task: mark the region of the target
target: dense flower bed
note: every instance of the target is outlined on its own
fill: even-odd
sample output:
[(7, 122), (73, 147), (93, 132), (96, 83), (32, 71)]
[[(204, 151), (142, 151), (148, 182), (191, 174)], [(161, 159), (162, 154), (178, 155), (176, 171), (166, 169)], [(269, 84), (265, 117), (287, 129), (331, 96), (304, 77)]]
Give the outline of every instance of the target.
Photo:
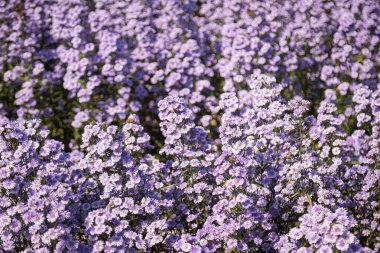
[(0, 0), (0, 251), (36, 253), (61, 252), (311, 252), (380, 252), (380, 3), (376, 0), (182, 0)]

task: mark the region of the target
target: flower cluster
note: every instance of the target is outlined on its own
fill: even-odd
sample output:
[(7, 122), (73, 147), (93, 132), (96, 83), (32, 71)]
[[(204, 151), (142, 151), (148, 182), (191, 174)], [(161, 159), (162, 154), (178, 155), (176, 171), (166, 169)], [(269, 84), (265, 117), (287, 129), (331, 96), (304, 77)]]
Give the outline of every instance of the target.
[(317, 205), (310, 207), (310, 210), (299, 219), (300, 223), (299, 227), (292, 228), (287, 235), (282, 236), (275, 247), (279, 249), (279, 252), (309, 252), (328, 253), (336, 251), (347, 252), (369, 252), (369, 249), (361, 249), (360, 245), (358, 245), (358, 239), (350, 232), (350, 228), (354, 227), (355, 224), (353, 219), (348, 216), (346, 211), (342, 208), (338, 208), (335, 212), (331, 212), (330, 210), (319, 205)]
[(86, 236), (92, 252), (114, 252), (126, 250), (146, 250), (163, 241), (162, 234), (166, 226), (166, 220), (162, 214), (163, 203), (158, 192), (162, 185), (159, 181), (164, 165), (152, 156), (147, 154), (147, 150), (151, 147), (149, 143), (149, 137), (142, 128), (136, 115), (131, 115), (120, 131), (116, 126), (107, 126), (99, 124), (85, 126), (81, 147), (84, 153), (83, 158), (71, 168), (79, 173), (77, 180), (81, 182), (76, 191), (81, 211), (78, 215), (78, 219), (83, 221), (85, 228), (84, 236)]
[(79, 145), (84, 126), (90, 122), (122, 122), (132, 113), (140, 113), (142, 122), (158, 132), (158, 126), (153, 119), (157, 119), (157, 104), (165, 95), (180, 96), (187, 100), (194, 111), (205, 111), (205, 116), (212, 117), (217, 110), (220, 90), (229, 91), (239, 89), (238, 83), (255, 72), (269, 73), (275, 76), (277, 81), (286, 85), (285, 91), (287, 99), (297, 94), (311, 100), (314, 111), (322, 99), (321, 95), (326, 88), (339, 91), (343, 101), (353, 93), (359, 84), (375, 89), (379, 80), (378, 67), (380, 37), (379, 18), (380, 5), (374, 0), (347, 1), (341, 0), (331, 3), (320, 1), (233, 1), (229, 0), (207, 1), (167, 1), (99, 0), (95, 1), (73, 0), (59, 1), (53, 4), (46, 0), (12, 0), (3, 2), (0, 8), (1, 21), (0, 50), (1, 93), (0, 114), (14, 119), (40, 117), (50, 129), (53, 137), (62, 140), (66, 147)]
[(74, 238), (75, 225), (70, 226), (72, 215), (69, 208), (76, 195), (71, 191), (69, 173), (70, 175), (70, 158), (67, 153), (63, 153), (63, 144), (57, 141), (46, 139), (48, 131), (40, 127), (40, 121), (34, 120), (32, 121), (0, 122), (0, 189), (1, 193), (0, 200), (0, 215), (1, 225), (0, 244), (2, 249), (8, 252), (20, 252), (24, 250), (37, 250), (41, 252), (72, 250), (78, 246)]
[(9, 0), (0, 2), (0, 251), (11, 252), (200, 252), (380, 252), (380, 3), (376, 0), (267, 0), (145, 0)]
[[(281, 94), (284, 85), (276, 84), (274, 77), (255, 74), (239, 84), (240, 90), (221, 93), (218, 107), (220, 122), (197, 125), (197, 115), (185, 98), (167, 96), (158, 103), (158, 113), (163, 143), (151, 144), (151, 137), (145, 130), (137, 114), (130, 114), (122, 125), (95, 123), (86, 125), (78, 148), (65, 152), (63, 143), (49, 138), (49, 131), (37, 120), (1, 120), (1, 211), (2, 229), (0, 244), (6, 251), (20, 251), (63, 252), (67, 251), (94, 252), (142, 251), (170, 249), (182, 252), (249, 251), (309, 252), (356, 251), (370, 252), (379, 250), (379, 191), (380, 175), (378, 167), (379, 155), (379, 92), (370, 93), (367, 87), (359, 86), (352, 103), (354, 114), (339, 114), (336, 99), (331, 98), (321, 102), (317, 117), (307, 116), (309, 103), (299, 96), (287, 101)], [(358, 118), (365, 113), (363, 122), (356, 121), (356, 130), (347, 127), (347, 119)]]

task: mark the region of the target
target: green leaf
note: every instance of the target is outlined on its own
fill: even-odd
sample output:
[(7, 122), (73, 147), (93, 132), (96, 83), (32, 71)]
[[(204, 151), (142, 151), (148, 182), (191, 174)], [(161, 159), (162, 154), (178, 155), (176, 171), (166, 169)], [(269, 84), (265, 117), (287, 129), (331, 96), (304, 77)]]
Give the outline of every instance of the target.
[(312, 204), (312, 200), (311, 196), (307, 193), (306, 194), (307, 198), (310, 206), (314, 205)]

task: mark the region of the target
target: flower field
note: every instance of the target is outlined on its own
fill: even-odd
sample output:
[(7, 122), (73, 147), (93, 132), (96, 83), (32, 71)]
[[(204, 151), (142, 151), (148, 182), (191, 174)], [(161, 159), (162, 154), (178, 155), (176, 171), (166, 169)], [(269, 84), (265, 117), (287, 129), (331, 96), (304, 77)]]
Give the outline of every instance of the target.
[(0, 0), (0, 252), (48, 253), (175, 252), (207, 253), (212, 252), (326, 253), (349, 252), (380, 253), (380, 2), (376, 0)]

